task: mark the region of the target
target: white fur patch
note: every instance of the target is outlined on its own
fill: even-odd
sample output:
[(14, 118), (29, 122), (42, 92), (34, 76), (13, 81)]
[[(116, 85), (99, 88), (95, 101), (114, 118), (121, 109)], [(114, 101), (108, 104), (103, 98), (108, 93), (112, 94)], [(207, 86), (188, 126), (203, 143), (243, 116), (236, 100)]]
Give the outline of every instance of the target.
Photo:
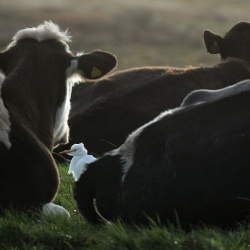
[(145, 128), (156, 122), (157, 122), (167, 115), (171, 115), (174, 111), (180, 109), (178, 108), (176, 109), (175, 109), (163, 112), (161, 114), (151, 121), (145, 124), (130, 134), (129, 136), (123, 145), (119, 148), (107, 153), (107, 155), (115, 156), (116, 155), (120, 155), (122, 163), (122, 171), (123, 173), (122, 178), (123, 182), (125, 178), (127, 173), (133, 164), (134, 160), (135, 144), (135, 142), (138, 137)]
[(0, 72), (0, 140), (9, 150), (11, 147), (11, 143), (9, 139), (10, 128), (11, 124), (9, 117), (9, 113), (7, 109), (5, 107), (3, 101), (1, 97), (1, 90), (2, 84), (5, 78)]
[(67, 83), (66, 86), (66, 93), (64, 102), (62, 104), (57, 110), (56, 114), (54, 131), (53, 138), (53, 142), (55, 146), (64, 138), (66, 139), (65, 143), (67, 143), (69, 132), (68, 122), (68, 118), (70, 110), (71, 105), (70, 104), (70, 100), (72, 88), (71, 84)]
[(48, 203), (43, 206), (42, 211), (44, 215), (58, 215), (67, 216), (65, 217), (69, 218), (71, 217), (69, 212), (64, 208), (61, 206), (57, 205), (53, 203)]
[(19, 31), (16, 34), (13, 38), (11, 43), (8, 45), (7, 50), (12, 47), (16, 45), (19, 40), (26, 38), (36, 39), (37, 41), (41, 41), (50, 39), (54, 39), (60, 42), (64, 45), (66, 50), (69, 51), (69, 47), (67, 43), (71, 41), (71, 36), (68, 35), (68, 30), (64, 31), (61, 31), (58, 25), (55, 24), (51, 21), (45, 21), (44, 23), (32, 28), (26, 28)]
[[(53, 136), (54, 140), (53, 142), (55, 146), (60, 142), (62, 138), (66, 138), (68, 141), (69, 130), (68, 123), (68, 119), (71, 106), (70, 101), (72, 89), (73, 81), (70, 77), (74, 78), (74, 74), (76, 71), (78, 65), (77, 60), (72, 60), (71, 63), (70, 67), (66, 70), (66, 92), (65, 99), (61, 106), (58, 109), (56, 115), (55, 121), (54, 134)], [(67, 142), (66, 140), (65, 143)]]

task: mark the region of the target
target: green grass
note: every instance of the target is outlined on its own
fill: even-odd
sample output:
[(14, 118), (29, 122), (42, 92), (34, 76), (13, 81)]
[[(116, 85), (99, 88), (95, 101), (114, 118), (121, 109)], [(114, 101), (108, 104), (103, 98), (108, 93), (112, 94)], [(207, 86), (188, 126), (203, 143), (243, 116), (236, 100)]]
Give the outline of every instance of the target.
[(250, 249), (250, 226), (240, 226), (236, 231), (224, 231), (214, 228), (197, 228), (189, 232), (185, 232), (180, 229), (169, 227), (160, 226), (153, 222), (150, 227), (130, 227), (119, 222), (112, 224), (104, 224), (96, 227), (87, 223), (77, 210), (72, 195), (72, 190), (73, 184), (72, 177), (67, 174), (68, 166), (64, 165), (59, 167), (61, 178), (61, 185), (55, 203), (64, 206), (71, 214), (71, 219), (58, 216), (44, 217), (33, 217), (31, 218), (24, 214), (10, 212), (4, 217), (0, 218), (0, 249), (12, 250), (17, 249), (21, 249), (25, 250), (32, 249), (42, 249), (46, 250), (55, 249), (76, 249), (113, 250), (133, 249), (154, 250), (166, 249), (183, 250), (206, 250), (224, 250), (233, 249), (237, 250)]
[[(85, 0), (59, 1), (46, 0), (42, 1), (35, 1), (25, 0), (19, 5), (14, 1), (2, 0), (0, 6), (0, 28), (1, 32), (0, 45), (1, 51), (8, 44), (16, 31), (25, 27), (35, 26), (47, 18), (57, 23), (63, 28), (68, 28), (73, 36), (73, 42), (70, 46), (74, 52), (101, 49), (107, 50), (117, 55), (119, 63), (118, 69), (122, 69), (146, 65), (168, 65), (181, 67), (190, 65), (213, 64), (218, 61), (218, 57), (207, 54), (202, 41), (203, 29), (209, 29), (222, 35), (236, 23), (241, 20), (249, 20), (250, 1), (223, 0), (219, 1), (213, 0), (200, 1), (196, 0), (159, 0), (155, 1), (149, 0), (109, 0), (105, 1), (101, 0), (89, 1)], [(68, 220), (60, 217), (29, 218), (23, 214), (9, 213), (6, 217), (0, 218), (0, 249), (47, 249), (96, 249), (106, 250), (132, 249), (155, 250), (159, 249), (190, 250), (201, 249), (237, 250), (250, 249), (250, 226), (240, 227), (237, 231), (225, 232), (211, 228), (199, 228), (185, 234), (181, 229), (167, 228), (153, 224), (147, 228), (129, 227), (118, 222), (113, 225), (104, 225), (95, 227), (87, 223), (77, 210), (72, 196), (73, 178), (67, 174), (68, 166), (60, 166), (61, 184), (55, 203), (64, 206), (71, 214), (72, 218)]]

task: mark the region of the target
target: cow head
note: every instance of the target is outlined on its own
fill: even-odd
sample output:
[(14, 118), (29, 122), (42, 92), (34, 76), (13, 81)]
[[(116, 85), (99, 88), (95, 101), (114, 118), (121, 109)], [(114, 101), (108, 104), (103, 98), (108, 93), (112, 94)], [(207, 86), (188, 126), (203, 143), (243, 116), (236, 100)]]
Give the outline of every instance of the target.
[(232, 58), (239, 58), (245, 60), (249, 60), (250, 58), (250, 23), (246, 22), (241, 22), (232, 27), (232, 29), (227, 32), (223, 38), (219, 35), (215, 34), (208, 30), (204, 30), (204, 42), (208, 52), (211, 54), (220, 54), (221, 59), (223, 60), (231, 57)]
[(72, 84), (72, 75), (79, 74), (82, 78), (95, 79), (102, 77), (115, 67), (117, 62), (116, 57), (110, 53), (102, 51), (94, 51), (90, 53), (73, 55), (69, 48), (68, 43), (71, 39), (67, 31), (61, 31), (58, 26), (51, 22), (46, 21), (42, 24), (33, 28), (28, 28), (21, 30), (14, 36), (12, 41), (5, 50), (0, 53), (0, 69), (4, 73), (5, 77), (3, 84), (2, 92), (5, 104), (10, 113), (19, 113), (16, 109), (21, 100), (17, 100), (20, 96), (14, 93), (18, 88), (22, 93), (26, 90), (27, 101), (22, 102), (22, 107), (25, 121), (33, 120), (33, 132), (42, 138), (45, 130), (50, 130), (54, 132), (47, 137), (52, 137), (52, 146), (68, 141), (68, 127), (67, 123), (70, 106), (70, 99)]

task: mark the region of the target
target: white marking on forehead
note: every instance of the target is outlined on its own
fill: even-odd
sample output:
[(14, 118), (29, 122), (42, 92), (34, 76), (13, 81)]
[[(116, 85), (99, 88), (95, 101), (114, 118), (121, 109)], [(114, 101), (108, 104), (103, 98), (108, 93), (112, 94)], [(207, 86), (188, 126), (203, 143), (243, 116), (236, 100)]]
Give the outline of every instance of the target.
[(2, 84), (5, 78), (0, 72), (0, 140), (9, 150), (11, 147), (11, 143), (9, 139), (10, 128), (11, 124), (9, 117), (9, 113), (7, 109), (5, 107), (3, 101), (1, 97), (1, 90)]
[(18, 41), (22, 39), (29, 38), (34, 39), (40, 42), (41, 41), (50, 39), (54, 39), (60, 42), (64, 45), (66, 50), (69, 51), (69, 47), (67, 43), (71, 41), (71, 36), (68, 35), (68, 31), (61, 31), (58, 25), (55, 24), (51, 21), (45, 21), (44, 23), (32, 28), (26, 28), (19, 31), (16, 34), (13, 38), (11, 43), (8, 45), (7, 50), (12, 47), (16, 45)]

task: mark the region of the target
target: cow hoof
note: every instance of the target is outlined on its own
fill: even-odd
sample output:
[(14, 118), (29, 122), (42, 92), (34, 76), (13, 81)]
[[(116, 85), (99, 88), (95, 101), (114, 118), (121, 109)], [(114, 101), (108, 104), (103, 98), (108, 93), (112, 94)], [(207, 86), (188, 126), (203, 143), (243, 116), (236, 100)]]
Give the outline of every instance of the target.
[(64, 208), (61, 206), (57, 205), (53, 203), (48, 203), (43, 206), (42, 211), (44, 215), (62, 215), (68, 217), (66, 218), (70, 218), (71, 217), (69, 212)]

